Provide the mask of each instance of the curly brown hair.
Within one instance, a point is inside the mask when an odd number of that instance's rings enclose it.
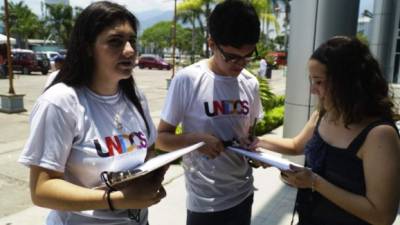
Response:
[[[316,60],[326,66],[327,76],[327,88],[336,117],[342,117],[346,127],[350,124],[360,122],[364,119],[370,117],[378,117],[393,120],[394,114],[394,105],[390,96],[388,84],[384,77],[377,61],[372,55],[368,47],[355,37],[338,36],[330,39],[317,48],[311,56],[310,59]],[[324,106],[320,106],[320,113],[322,116],[325,112]]]

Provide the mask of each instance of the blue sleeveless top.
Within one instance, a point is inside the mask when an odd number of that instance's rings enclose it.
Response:
[[[306,166],[312,168],[312,171],[318,174],[328,181],[341,188],[356,194],[366,196],[365,180],[362,160],[356,156],[357,153],[364,142],[370,130],[379,125],[387,124],[393,127],[397,130],[393,122],[386,120],[380,120],[373,122],[363,129],[360,133],[350,144],[347,149],[340,148],[332,146],[325,142],[321,137],[318,131],[320,120],[319,118],[312,137],[305,146]],[[317,192],[313,192],[309,189],[298,189],[295,208],[299,216],[299,225],[368,225],[368,223],[356,217],[335,205]]]

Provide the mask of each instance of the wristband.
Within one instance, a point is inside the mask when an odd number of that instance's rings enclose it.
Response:
[[[110,197],[111,193],[115,190],[110,188],[106,191],[105,195],[106,193],[106,199],[110,210],[113,211],[116,209],[114,207],[111,200],[111,195]]]

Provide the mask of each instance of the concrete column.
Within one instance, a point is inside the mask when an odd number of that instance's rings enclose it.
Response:
[[[309,118],[314,109],[314,105],[315,101],[311,95],[309,89],[309,84],[307,62],[313,51],[322,43],[333,36],[338,35],[350,35],[354,36],[356,34],[359,0],[307,0],[307,1],[293,0],[292,5],[290,31],[288,62],[288,68],[286,88],[285,117],[283,135],[285,137],[293,137],[299,133]]]
[[[369,44],[371,51],[377,59],[381,65],[384,74],[389,82],[393,82],[394,58],[394,47],[396,35],[395,35],[395,22],[397,22],[396,17],[396,7],[399,7],[400,3],[396,0],[375,0],[374,3],[373,17],[371,21],[372,25],[371,39]]]

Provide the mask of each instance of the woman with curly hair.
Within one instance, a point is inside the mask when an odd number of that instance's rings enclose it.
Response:
[[[313,53],[308,62],[309,76],[311,87],[311,93],[317,96],[319,101],[319,106],[301,132],[293,138],[278,138],[270,136],[261,137],[252,143],[252,148],[261,147],[284,154],[298,155],[305,154],[305,169],[292,166],[290,171],[282,171],[282,178],[284,182],[299,189],[295,208],[299,216],[299,225],[341,225],[392,224],[396,217],[400,195],[400,147],[398,131],[394,123],[393,103],[390,98],[388,85],[376,61],[367,46],[355,38],[345,37],[333,37],[322,45]]]

